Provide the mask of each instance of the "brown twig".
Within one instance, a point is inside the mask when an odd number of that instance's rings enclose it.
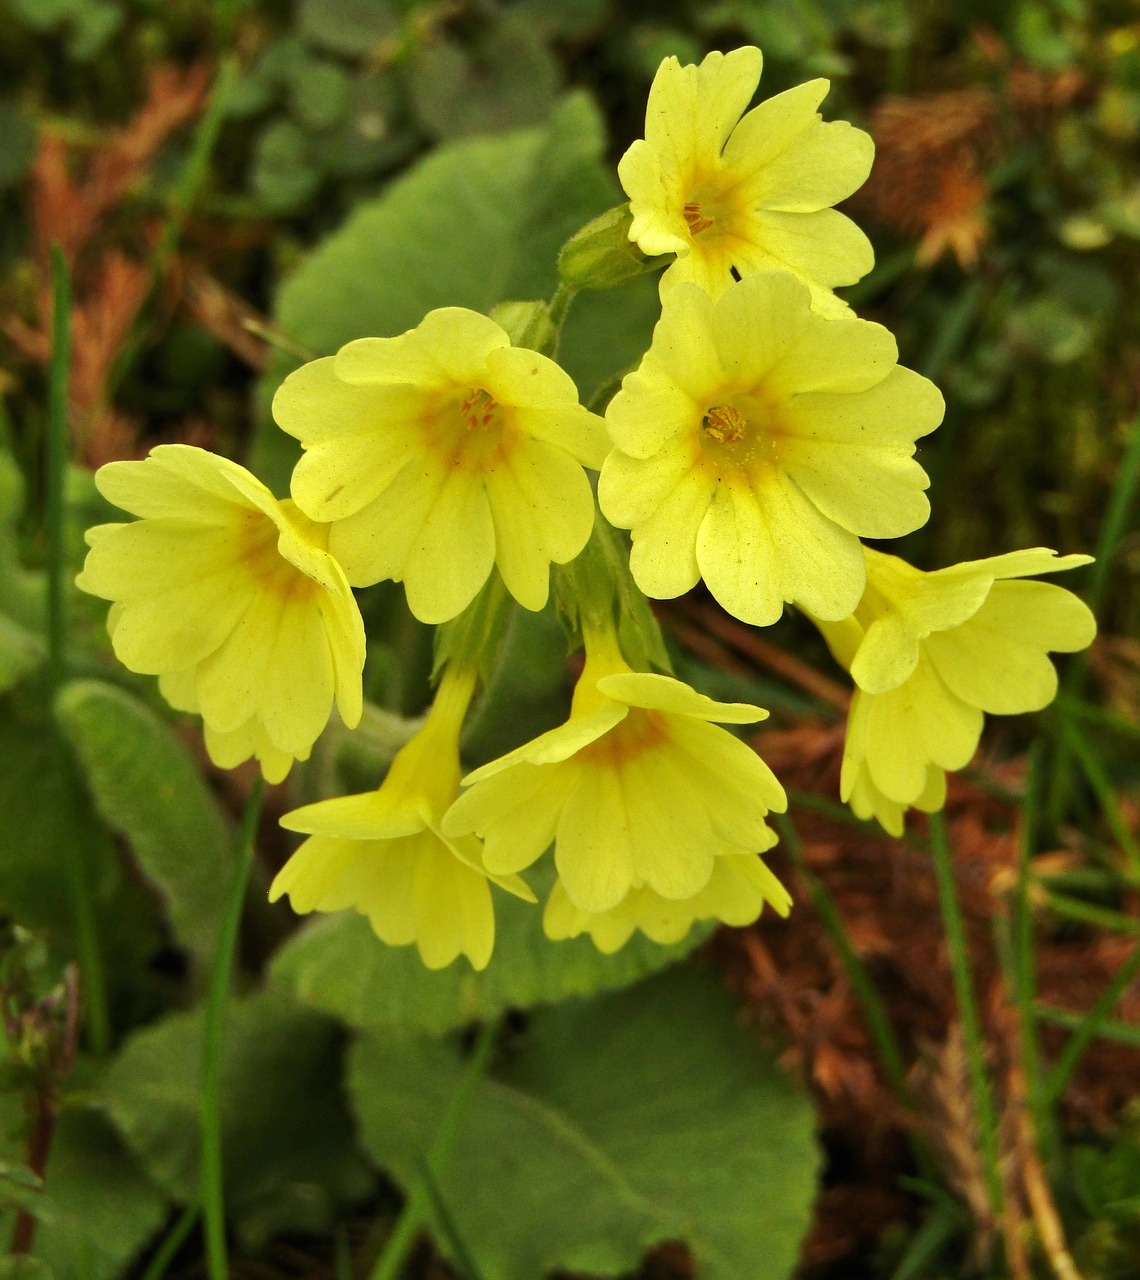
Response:
[[[76,964],[70,962],[64,970],[64,1017],[63,1034],[55,1052],[50,1052],[42,1070],[33,1098],[35,1114],[27,1145],[27,1164],[32,1173],[42,1181],[45,1175],[62,1102],[63,1086],[73,1066],[77,1050],[80,1025],[80,992],[79,971]],[[36,1219],[28,1209],[20,1207],[15,1221],[10,1252],[14,1255],[30,1252],[35,1238]]]

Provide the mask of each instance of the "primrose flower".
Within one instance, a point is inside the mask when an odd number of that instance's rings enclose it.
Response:
[[[556,881],[546,904],[543,922],[546,935],[553,940],[562,940],[588,933],[598,950],[610,955],[620,949],[638,929],[655,942],[666,945],[681,941],[698,920],[715,919],[732,926],[744,926],[758,919],[766,902],[780,915],[786,917],[791,907],[791,897],[759,856],[752,854],[729,854],[715,858],[712,874],[704,889],[691,898],[678,900],[665,898],[645,886],[631,890],[617,908],[599,913],[586,912],[574,905],[560,880]]]
[[[912,531],[928,519],[927,476],[913,457],[916,439],[937,427],[945,407],[939,390],[922,376],[898,364],[896,343],[885,327],[859,320],[829,321],[810,311],[808,291],[786,272],[764,272],[734,283],[716,303],[694,285],[680,284],[666,296],[650,349],[607,408],[606,423],[616,447],[602,467],[598,499],[609,522],[632,530],[631,571],[642,592],[657,598],[677,597],[703,578],[719,604],[742,621],[763,626],[777,621],[787,600],[823,619],[840,620],[853,612],[862,594],[866,571],[859,536],[890,538]]]
[[[96,473],[96,485],[105,498],[142,519],[133,523],[100,525],[86,531],[90,550],[76,585],[113,603],[107,622],[116,656],[131,671],[160,676],[160,691],[174,707],[203,716],[207,749],[215,763],[229,768],[255,755],[268,782],[282,781],[295,759],[305,759],[327,723],[334,699],[346,726],[355,727],[362,714],[363,623],[344,572],[327,550],[327,528],[313,523],[289,501],[280,501],[239,464],[186,444],[154,447],[147,460],[110,462]]]
[[[288,894],[295,912],[354,910],[367,916],[378,938],[392,946],[415,944],[426,967],[440,970],[463,953],[477,971],[485,968],[492,954],[495,930],[492,899],[478,841],[470,837],[449,840],[440,834],[440,819],[457,794],[460,772],[457,737],[475,684],[472,676],[447,669],[424,727],[398,752],[379,790],[317,802],[282,817],[281,826],[309,835],[278,874],[269,891],[270,902]],[[534,895],[520,878],[510,875],[490,877],[503,888],[533,903]]]
[[[602,421],[580,406],[573,381],[557,364],[532,350],[512,347],[507,332],[486,317],[454,306],[433,311],[414,329],[396,338],[368,338],[348,343],[336,356],[312,361],[289,376],[276,393],[272,411],[281,428],[299,438],[306,451],[293,473],[292,494],[299,507],[315,520],[333,522],[328,544],[355,587],[386,579],[403,580],[410,609],[422,622],[439,623],[456,616],[473,599],[497,563],[507,589],[527,609],[540,610],[547,600],[550,564],[571,561],[588,541],[593,521],[593,496],[583,465],[598,469],[609,447]]]
[[[587,662],[576,688],[569,721],[464,778],[468,788],[444,818],[443,831],[453,835],[475,832],[484,838],[484,865],[497,875],[517,872],[534,863],[554,841],[556,870],[572,905],[593,914],[614,911],[632,891],[644,886],[665,900],[691,899],[708,887],[717,858],[770,848],[776,838],[764,820],[770,810],[783,811],[787,800],[775,776],[748,746],[712,722],[751,723],[768,714],[753,705],[717,703],[667,676],[630,671],[612,635],[586,633]]]
[[[945,800],[945,771],[963,768],[975,754],[983,726],[983,713],[1008,715],[1042,709],[1056,696],[1057,677],[1049,652],[1075,652],[1091,644],[1096,628],[1091,610],[1072,593],[1054,584],[1023,580],[1036,575],[1071,569],[1090,562],[1091,557],[1035,548],[964,563],[927,574],[894,557],[867,548],[868,589],[853,616],[838,623],[817,622],[836,659],[849,670],[857,686],[850,709],[841,778],[841,796],[861,818],[876,817],[886,830],[899,836],[908,805],[933,813]]]
[[[830,290],[859,280],[874,264],[873,248],[860,228],[831,207],[854,192],[867,178],[875,152],[871,136],[843,122],[824,123],[816,110],[831,86],[820,78],[776,95],[743,114],[757,87],[762,69],[762,52],[753,46],[726,53],[710,52],[700,64],[682,66],[674,56],[663,60],[649,92],[644,139],[633,142],[617,168],[634,219],[628,235],[646,255],[677,254],[661,280],[662,295],[681,281],[697,284],[716,299],[730,287],[734,269],[739,277],[774,268],[789,270],[811,290],[813,304],[825,314],[846,315],[850,310]]]

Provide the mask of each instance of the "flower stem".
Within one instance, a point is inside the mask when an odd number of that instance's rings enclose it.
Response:
[[[66,571],[65,490],[70,451],[69,442],[68,413],[71,352],[71,289],[68,268],[59,245],[53,245],[51,251],[53,299],[52,349],[49,377],[49,405],[46,447],[46,529],[48,540],[48,576],[47,631],[49,672],[52,685],[57,688],[64,678],[66,669]]]
[[[492,1020],[484,1024],[425,1161],[431,1177],[437,1185],[450,1157],[455,1142],[479,1084],[485,1072],[496,1040],[497,1026]],[[369,1280],[396,1280],[411,1248],[431,1208],[432,1196],[430,1181],[421,1177],[412,1187],[394,1227],[371,1273]]]
[[[237,857],[217,940],[204,1017],[202,1071],[199,1113],[200,1133],[200,1200],[204,1223],[209,1280],[229,1280],[225,1225],[222,1135],[221,1088],[225,1026],[231,981],[246,890],[255,857],[256,837],[262,802],[264,780],[258,775],[247,801],[241,823]]]
[[[1003,1210],[1003,1196],[998,1147],[996,1106],[986,1069],[982,1032],[973,985],[964,926],[954,878],[948,834],[942,812],[936,812],[929,817],[934,868],[953,981],[963,1028],[971,1090],[980,1132],[981,1155],[984,1163],[989,1204],[995,1220],[1001,1217]]]
[[[47,563],[47,617],[48,681],[56,693],[67,678],[67,640],[66,485],[70,454],[68,414],[71,355],[71,286],[67,264],[59,245],[51,246],[53,310],[47,434],[45,444]],[[67,859],[68,892],[71,898],[86,1024],[91,1050],[98,1055],[106,1054],[110,1045],[110,1026],[104,972],[87,861],[91,818],[80,796],[82,785],[65,742],[55,733],[54,738],[58,761],[69,786],[68,802],[73,815],[76,838],[71,841]]]

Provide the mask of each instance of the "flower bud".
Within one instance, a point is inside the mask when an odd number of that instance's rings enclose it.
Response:
[[[559,255],[558,267],[561,280],[570,288],[604,290],[623,284],[657,268],[661,259],[648,257],[628,238],[632,220],[628,203],[608,210],[584,226],[565,243]]]

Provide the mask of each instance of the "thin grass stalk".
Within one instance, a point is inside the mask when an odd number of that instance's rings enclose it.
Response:
[[[449,1161],[454,1145],[480,1082],[484,1075],[496,1040],[497,1026],[493,1021],[484,1024],[428,1154],[426,1163],[437,1185]],[[431,1206],[431,1192],[426,1181],[420,1177],[412,1187],[391,1233],[370,1275],[369,1280],[397,1280],[408,1255],[428,1216]]]
[[[1102,761],[1090,745],[1081,730],[1070,720],[1064,724],[1063,739],[1067,740],[1070,751],[1076,758],[1111,830],[1131,864],[1131,875],[1133,879],[1140,879],[1140,846],[1123,817]]]
[[[219,930],[205,1008],[199,1120],[200,1140],[200,1201],[204,1227],[209,1280],[229,1280],[225,1220],[221,1088],[225,1027],[244,899],[255,857],[256,837],[261,811],[264,782],[259,774],[246,803],[241,823],[237,856]]]
[[[954,876],[949,838],[943,814],[939,812],[930,815],[933,862],[954,987],[963,1028],[972,1098],[979,1128],[981,1151],[985,1172],[988,1200],[995,1220],[1000,1221],[1003,1213],[1003,1197],[999,1152],[997,1111],[985,1061],[983,1036],[974,990],[964,926]]]
[[[1045,905],[1057,915],[1117,932],[1140,936],[1140,917],[1128,916],[1121,912],[1052,891],[1045,893]]]
[[[1140,1048],[1140,1026],[1133,1025],[1110,1019],[1105,1019],[1095,1028],[1094,1037],[1128,1045]],[[1071,1030],[1076,1030],[1081,1027],[1086,1016],[1039,1001],[1035,1005],[1035,1014],[1039,1021]]]
[[[165,1236],[148,1263],[139,1280],[163,1280],[174,1259],[199,1221],[200,1209],[196,1203],[187,1206]]]
[[[963,1216],[962,1211],[956,1203],[948,1201],[939,1204],[932,1209],[912,1238],[906,1251],[892,1275],[891,1280],[918,1280],[928,1274],[930,1266],[937,1259],[948,1242],[961,1227]]]
[[[58,245],[51,246],[53,304],[52,347],[49,375],[48,421],[45,444],[47,564],[47,625],[48,677],[52,690],[57,692],[67,678],[67,607],[68,573],[66,549],[66,484],[71,453],[68,417],[71,356],[71,285],[66,260]],[[101,947],[88,868],[86,824],[89,819],[79,796],[82,785],[65,742],[55,733],[55,747],[60,764],[69,781],[69,797],[77,838],[71,843],[67,858],[68,887],[75,925],[77,956],[80,970],[84,1016],[91,1050],[101,1056],[110,1049],[110,1025]]]
[[[1112,487],[1098,533],[1088,591],[1088,604],[1099,620],[1116,551],[1126,532],[1130,511],[1140,486],[1140,412],[1132,423],[1130,438]],[[1071,770],[1073,745],[1067,733],[1062,733],[1055,748],[1048,806],[1049,823],[1053,828],[1060,822],[1072,792]],[[1087,670],[1086,653],[1073,656],[1066,672],[1057,706],[1064,728],[1071,728],[1072,718],[1069,707],[1079,701]]]
[[[1036,1135],[1047,1161],[1051,1161],[1057,1150],[1052,1114],[1042,1084],[1042,1069],[1034,1008],[1036,984],[1033,915],[1030,893],[1033,857],[1039,820],[1042,785],[1042,745],[1038,741],[1030,750],[1024,794],[1021,806],[1021,830],[1018,851],[1017,879],[1012,910],[1013,996],[1017,1011],[1021,1058]]]
[[[1138,944],[1096,1003],[1081,1019],[1054,1064],[1046,1080],[1047,1096],[1054,1105],[1062,1096],[1086,1049],[1108,1018],[1124,991],[1140,971],[1140,944]]]
[[[839,955],[850,983],[859,1001],[880,1062],[898,1101],[911,1114],[915,1113],[914,1099],[906,1078],[905,1060],[888,1013],[869,974],[852,947],[834,900],[822,882],[807,865],[796,829],[787,815],[772,815],[795,869],[805,883],[815,911]],[[926,1175],[933,1175],[934,1165],[921,1133],[910,1131],[908,1135],[916,1165]]]

